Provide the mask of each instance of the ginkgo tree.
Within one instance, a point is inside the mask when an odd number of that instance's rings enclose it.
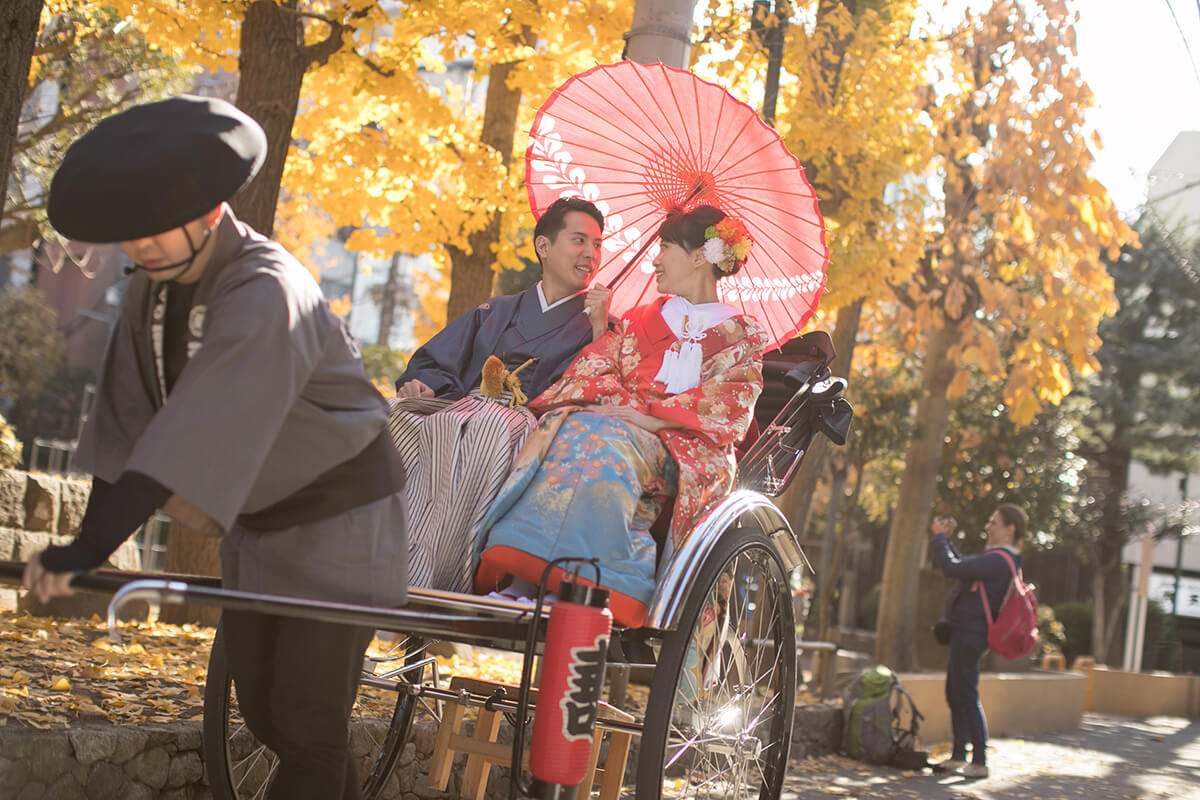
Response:
[[[970,367],[988,380],[1002,383],[1004,406],[1016,423],[1027,423],[1045,404],[1056,404],[1071,390],[1070,367],[1083,375],[1095,369],[1099,320],[1116,310],[1111,282],[1100,257],[1135,238],[1111,205],[1104,187],[1088,173],[1094,157],[1082,114],[1093,98],[1074,60],[1074,14],[1065,0],[998,0],[982,12],[968,12],[942,41],[941,76],[928,111],[936,130],[936,169],[927,176],[926,246],[916,269],[904,280],[888,279],[894,294],[888,306],[895,328],[905,333],[904,347],[921,355],[923,392],[915,411],[916,433],[908,447],[904,475],[889,534],[877,627],[876,659],[898,670],[914,667],[916,575],[924,550],[951,406],[966,391]]]
[[[828,223],[830,252],[828,294],[822,301],[820,324],[831,325],[838,357],[833,370],[842,377],[850,377],[863,314],[877,308],[889,282],[904,278],[921,251],[920,224],[921,198],[896,191],[905,176],[925,168],[932,156],[932,132],[923,113],[922,100],[928,80],[927,65],[932,53],[929,37],[923,34],[920,4],[912,0],[849,3],[824,0],[814,5],[812,28],[797,26],[789,30],[789,44],[784,57],[785,78],[781,91],[780,129],[788,145],[804,163]],[[820,440],[786,502],[794,525],[804,528],[813,490],[828,444]]]
[[[740,98],[755,98],[761,93],[767,69],[766,51],[759,46],[771,28],[786,23],[777,118],[778,128],[790,150],[800,159],[816,192],[826,224],[829,247],[828,290],[813,325],[832,328],[837,357],[833,372],[849,377],[862,327],[879,328],[878,308],[890,295],[888,283],[903,279],[918,260],[923,247],[922,201],[919,195],[898,190],[906,175],[924,170],[933,156],[932,129],[923,108],[928,81],[928,64],[935,51],[917,0],[776,2],[768,15],[763,5],[713,0],[706,13],[711,23],[702,38],[721,50],[722,58],[704,53],[697,57],[697,69],[716,77]],[[818,436],[781,504],[795,530],[805,533],[819,479],[824,474],[827,443]],[[821,598],[829,599],[836,579],[833,537],[823,537],[818,577]],[[840,531],[837,501],[827,505],[826,532]],[[846,471],[835,469],[832,490],[835,497]]]
[[[0,44],[3,55],[0,59],[0,216],[4,210],[9,171],[13,153],[13,143],[17,134],[20,114],[25,98],[28,74],[43,0],[9,0],[0,11]]]
[[[358,229],[347,246],[383,255],[396,252],[433,254],[441,263],[452,262],[450,316],[469,309],[489,295],[493,268],[520,265],[520,229],[532,226],[514,163],[535,108],[568,75],[620,56],[621,36],[632,14],[632,0],[568,0],[545,7],[532,1],[467,0],[449,4],[363,0],[211,0],[187,4],[173,0],[114,0],[114,4],[153,42],[196,69],[238,71],[237,103],[267,127],[273,155],[249,195],[234,206],[253,223],[268,229],[275,198],[267,196],[272,183],[283,188],[282,215],[327,214],[333,226]],[[464,85],[444,78],[448,64],[469,62]],[[487,79],[488,89],[481,109],[475,91]]]
[[[19,127],[7,142],[11,147],[11,178],[0,220],[0,254],[32,247],[39,237],[50,235],[43,215],[50,179],[66,146],[101,119],[148,97],[182,90],[178,67],[160,51],[148,50],[145,41],[128,29],[110,7],[50,0],[44,6],[36,35],[26,41],[33,49],[28,59],[29,78],[16,86],[23,102]]]

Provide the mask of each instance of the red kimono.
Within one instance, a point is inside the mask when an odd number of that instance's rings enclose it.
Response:
[[[705,511],[733,489],[735,475],[734,444],[744,437],[751,423],[753,407],[762,389],[761,360],[766,338],[758,324],[746,316],[736,316],[707,330],[701,343],[703,358],[700,386],[676,395],[665,394],[663,383],[654,380],[666,352],[679,343],[659,311],[666,298],[631,310],[622,323],[622,330],[612,331],[584,349],[560,379],[529,405],[538,415],[558,406],[588,404],[627,405],[680,426],[657,433],[679,466],[679,484],[670,531],[672,540],[677,548]]]
[[[698,387],[671,395],[656,378],[666,353],[679,350],[680,342],[661,315],[662,301],[633,309],[616,329],[585,348],[559,381],[532,402],[529,408],[545,415],[516,460],[513,473],[484,524],[490,530],[475,586],[488,591],[504,573],[536,582],[545,563],[561,555],[598,557],[612,579],[602,583],[614,590],[613,617],[627,625],[641,624],[653,592],[654,553],[647,531],[664,495],[675,494],[676,500],[670,527],[670,546],[678,549],[702,515],[733,488],[735,469],[733,448],[750,426],[753,406],[762,388],[761,361],[766,335],[752,319],[737,315],[707,329],[699,343],[702,354]],[[629,433],[625,437],[586,414],[571,415],[583,406],[625,405],[680,426],[652,433],[606,418]],[[629,539],[631,552],[613,557],[610,545]],[[567,505],[577,510],[558,516]],[[677,492],[674,483],[674,466],[678,467]]]

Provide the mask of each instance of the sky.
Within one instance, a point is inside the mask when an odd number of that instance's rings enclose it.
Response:
[[[1095,96],[1096,107],[1087,114],[1088,123],[1096,128],[1104,145],[1092,173],[1107,187],[1116,207],[1123,212],[1133,211],[1145,198],[1147,173],[1181,130],[1200,131],[1200,12],[1200,0],[1098,0],[1082,0],[1076,4],[1080,17],[1077,27],[1078,66]],[[1172,19],[1172,8],[1180,26]]]

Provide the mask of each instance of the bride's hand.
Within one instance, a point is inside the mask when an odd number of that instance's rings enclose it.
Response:
[[[611,417],[639,427],[653,433],[668,427],[667,423],[663,420],[643,413],[631,407],[622,405],[604,406],[601,412]]]

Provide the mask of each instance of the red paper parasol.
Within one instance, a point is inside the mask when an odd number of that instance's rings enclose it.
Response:
[[[773,348],[795,335],[816,308],[825,284],[825,267],[828,257],[824,224],[802,166],[754,110],[719,87],[683,70],[626,61],[591,69],[568,80],[551,95],[535,118],[526,155],[526,180],[531,206],[536,217],[561,196],[580,196],[595,202],[606,217],[603,261],[596,280],[614,287],[612,314],[618,315],[657,296],[651,263],[659,248],[654,235],[671,208],[689,209],[708,203],[745,222],[753,239],[751,255],[741,271],[718,282],[720,299],[754,317],[767,331]],[[627,274],[621,272],[647,247]]]

